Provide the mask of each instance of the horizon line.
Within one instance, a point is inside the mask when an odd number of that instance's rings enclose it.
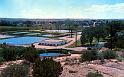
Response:
[[[18,17],[0,17],[0,19],[90,19],[88,20],[93,19],[109,19],[107,20],[112,19],[124,19],[124,18],[30,18]]]

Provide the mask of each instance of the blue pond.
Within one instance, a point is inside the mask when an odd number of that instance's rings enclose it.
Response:
[[[33,37],[27,36],[29,37],[25,36],[27,37],[22,37],[12,38],[4,39],[0,40],[1,45],[3,43],[4,43],[12,45],[21,45],[30,44],[42,41],[43,40],[47,39],[48,38],[38,37]]]
[[[45,30],[48,32],[55,32],[62,33],[66,33],[70,31],[68,30]]]
[[[54,57],[63,55],[65,54],[57,53],[43,53],[39,55],[42,57]]]
[[[16,33],[12,33],[15,34],[25,34],[30,32],[14,32]]]
[[[46,35],[42,35],[42,36],[51,37],[55,35],[50,34],[44,34]]]

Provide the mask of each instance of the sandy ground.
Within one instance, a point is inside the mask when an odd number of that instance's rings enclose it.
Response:
[[[62,48],[65,49],[77,51],[83,51],[87,50],[87,47],[77,47],[73,48]]]
[[[124,67],[124,62],[119,62],[122,64],[118,64],[113,62],[108,62],[110,63],[106,63],[105,65],[91,64],[80,64],[68,65],[64,65],[63,67],[64,69],[61,75],[59,76],[62,77],[87,77],[85,76],[89,73],[87,72],[94,72],[98,71],[99,72],[105,77],[124,77],[124,69],[120,69]],[[74,73],[70,73],[69,71],[74,71]],[[116,67],[111,67],[114,66]]]
[[[62,77],[87,77],[85,76],[89,73],[87,72],[93,72],[95,71],[91,69],[87,66],[84,66],[76,64],[72,65],[67,65],[63,66],[63,70],[64,69],[61,75],[59,76]],[[70,71],[74,71],[76,73],[70,73]]]
[[[71,56],[63,57],[59,57],[55,59],[61,61],[63,68],[64,69],[61,75],[59,76],[62,77],[87,77],[85,76],[89,73],[87,72],[94,72],[98,71],[99,72],[105,77],[124,77],[124,61],[120,62],[119,62],[116,60],[115,59],[107,60],[105,64],[100,65],[98,60],[92,61],[93,62],[88,64],[86,63],[73,63],[76,61],[72,61],[76,59],[76,58],[79,59],[81,55],[79,54],[71,54]],[[69,61],[68,64],[65,64],[66,60],[67,59],[73,60],[71,61],[73,62]],[[73,73],[69,72],[71,71],[75,72]]]
[[[84,63],[79,63],[67,64],[61,65],[63,66],[63,70],[61,75],[58,77],[86,77],[86,75],[90,72],[96,72],[96,71],[100,72],[103,76],[104,77],[124,77],[124,61],[120,62],[112,62],[115,60],[111,61],[110,61],[106,63],[101,65],[97,64],[89,63],[90,64]],[[2,65],[0,65],[0,72],[5,68],[12,63],[14,63],[19,64],[23,62],[23,60],[19,60],[15,61],[6,62]],[[73,55],[70,57],[67,58],[75,58],[77,57],[78,59],[79,55],[78,54],[74,54],[76,55]]]

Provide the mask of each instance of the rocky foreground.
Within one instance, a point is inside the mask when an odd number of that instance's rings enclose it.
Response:
[[[92,64],[94,63],[87,64],[83,63],[79,64],[67,65],[62,66],[64,67],[64,69],[60,77],[87,77],[85,76],[89,73],[87,72],[96,72],[97,71],[101,73],[101,75],[102,73],[104,77],[124,77],[124,61],[122,62],[115,62],[111,61],[109,62],[108,62],[104,64],[100,65],[101,64]]]
[[[118,62],[115,60],[111,60],[109,61],[105,62],[107,63],[102,64],[96,63],[99,61],[94,61],[90,63],[79,63],[65,64],[63,66],[63,71],[61,75],[59,76],[62,77],[86,77],[86,75],[90,72],[96,72],[96,71],[101,73],[101,75],[102,73],[104,77],[124,77],[124,59],[122,62]],[[0,71],[1,71],[9,65],[13,63],[20,64],[24,61],[22,60],[16,60],[18,61],[7,62],[2,65],[0,65]]]

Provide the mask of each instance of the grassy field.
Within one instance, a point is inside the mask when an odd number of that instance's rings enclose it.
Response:
[[[72,45],[66,47],[66,48],[70,48],[79,47],[81,46],[81,41],[79,40],[77,41],[77,45],[76,47],[74,42]]]

